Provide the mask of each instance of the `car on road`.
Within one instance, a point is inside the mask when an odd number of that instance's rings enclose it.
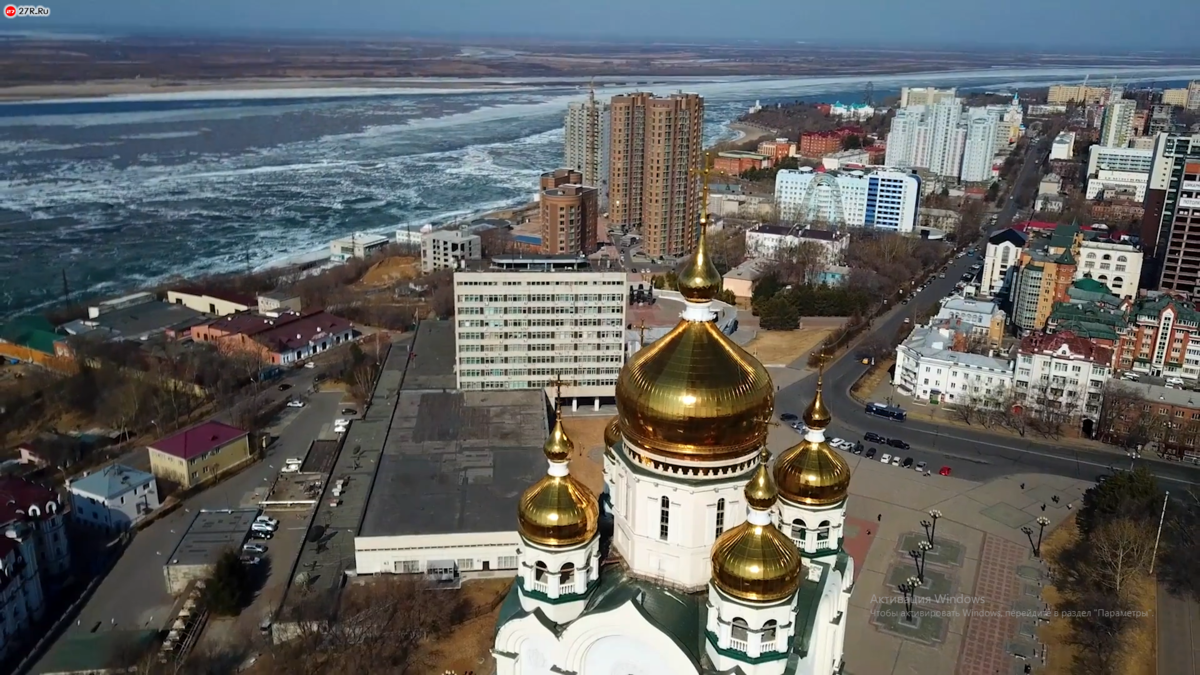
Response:
[[[278,391],[287,391],[287,390],[292,388],[293,385],[289,383],[283,383],[277,386]]]
[[[315,363],[311,361],[304,363],[304,368],[309,369],[314,369],[315,367]]]
[[[892,458],[890,454],[884,453],[880,459],[880,463],[889,464]]]
[[[924,473],[927,467],[927,462],[921,461],[916,464],[915,469],[916,471]]]
[[[341,410],[341,414],[346,415],[357,415],[358,413],[357,409],[351,408],[345,408]]]
[[[287,402],[286,406],[290,408],[302,408],[306,405],[302,400],[296,399],[292,399]]]
[[[903,468],[910,468],[914,465],[914,460],[912,457],[908,457],[903,460],[902,465]]]
[[[908,450],[911,446],[906,442],[900,439],[890,438],[887,441],[887,445],[896,448],[903,450]]]
[[[267,548],[261,544],[247,543],[243,545],[242,550],[243,554],[253,554],[260,555],[266,553]]]
[[[289,464],[284,466],[281,470],[281,473],[287,474],[290,473],[298,473],[300,470],[300,465],[293,465]]]
[[[273,533],[277,528],[266,523],[260,522],[256,522],[251,525],[251,532],[258,532]]]
[[[877,453],[877,448],[873,447],[869,447],[865,453],[865,457],[869,459],[874,458]]]
[[[252,527],[250,534],[250,538],[258,540],[270,540],[273,536],[273,531],[269,529],[255,529]]]
[[[938,473],[942,476],[947,476],[951,475],[951,470],[949,466],[942,466]]]
[[[799,418],[796,414],[790,413],[782,413],[779,417],[781,421],[786,422],[796,422]]]
[[[262,562],[262,558],[258,556],[242,556],[241,560],[244,564],[252,566],[258,564]]]
[[[876,433],[872,432],[867,432],[864,436],[864,440],[868,442],[886,443],[886,438]]]
[[[892,458],[891,465],[894,466],[900,466],[901,464],[901,460],[899,456],[896,456]]]
[[[264,523],[269,525],[273,527],[278,527],[279,523],[278,520],[265,515],[260,515],[255,518],[255,523]]]
[[[943,272],[938,275],[938,278],[943,279],[946,277],[945,273]]]

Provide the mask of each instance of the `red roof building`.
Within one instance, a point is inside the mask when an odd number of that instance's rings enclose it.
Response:
[[[16,477],[8,476],[0,478],[0,529],[15,527],[32,536],[39,574],[43,580],[65,577],[70,571],[70,553],[66,533],[66,508],[58,493],[53,490]]]
[[[148,447],[151,471],[157,478],[173,482],[184,488],[189,488],[216,478],[253,460],[248,432],[220,422],[207,421],[155,442]]]
[[[232,426],[214,421],[207,421],[155,442],[151,447],[155,450],[186,460],[190,460],[196,457],[228,443],[247,434],[247,432]]]
[[[295,363],[353,339],[353,326],[349,321],[322,311],[315,311],[302,314],[287,312],[274,317],[247,312],[240,312],[192,329],[192,338],[198,342],[209,342],[228,352],[249,352],[258,355],[263,361],[280,365]]]

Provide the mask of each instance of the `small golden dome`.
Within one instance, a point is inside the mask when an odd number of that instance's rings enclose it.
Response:
[[[797,592],[801,581],[802,561],[796,545],[772,524],[769,509],[775,504],[775,492],[766,464],[769,454],[764,450],[763,457],[745,492],[751,511],[746,521],[721,535],[714,544],[711,558],[713,583],[721,591],[735,598],[756,602],[776,602],[792,596]]]
[[[773,474],[781,497],[790,502],[812,506],[825,506],[838,503],[847,496],[851,475],[849,464],[823,440],[818,442],[805,439],[796,445],[783,452],[776,461]]]
[[[723,334],[713,321],[693,321],[683,320],[667,335],[637,352],[621,370],[616,387],[616,395],[621,431],[625,439],[642,448],[679,459],[725,459],[747,454],[765,442],[774,401],[774,386],[769,375],[760,362]]]
[[[583,544],[595,536],[598,527],[599,511],[597,499],[589,489],[569,474],[568,460],[575,446],[562,427],[561,414],[556,411],[556,424],[542,449],[550,463],[549,473],[523,493],[518,503],[518,530],[524,538],[536,544],[549,547],[569,547]]]
[[[831,414],[823,402],[822,387],[822,377],[819,375],[815,396],[803,414],[804,424],[811,429],[824,430],[829,426],[832,420]]]
[[[686,300],[699,303],[711,301],[718,296],[723,286],[723,280],[708,254],[706,240],[707,216],[705,212],[700,219],[700,235],[694,254],[678,273],[678,290]]]
[[[621,441],[620,430],[620,425],[619,416],[614,415],[606,427],[604,433],[604,440],[607,448],[614,448]]]

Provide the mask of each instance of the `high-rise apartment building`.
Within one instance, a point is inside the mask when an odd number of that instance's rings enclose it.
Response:
[[[956,98],[956,88],[940,89],[929,87],[903,87],[901,90],[900,107],[905,108],[913,106],[930,106],[935,105],[942,100]]]
[[[600,208],[606,208],[608,193],[611,113],[609,104],[597,101],[593,90],[586,101],[570,103],[566,114],[564,143],[565,155],[565,166],[582,174],[582,184],[596,188]]]
[[[592,271],[586,261],[575,256],[493,257],[489,269],[458,271],[454,276],[457,381],[460,390],[548,389],[560,381],[564,398],[590,397],[597,407],[601,398],[614,397],[616,380],[625,358],[625,334],[629,287],[624,271]]]
[[[927,167],[927,144],[922,142],[928,139],[926,119],[926,106],[921,105],[900,108],[893,117],[889,133],[886,138],[886,147],[885,164],[890,167],[902,168]]]
[[[688,255],[695,246],[701,197],[699,179],[691,170],[700,168],[702,161],[704,102],[700,95],[679,93],[659,98],[646,91],[612,97],[611,105],[611,129],[609,189],[609,221],[615,225],[625,225],[641,230],[644,252],[651,257]]]
[[[921,185],[919,177],[912,173],[894,170],[883,170],[839,172],[816,172],[807,167],[799,169],[779,171],[776,178],[775,199],[782,219],[795,221],[805,225],[817,225],[839,228],[870,227],[905,233],[913,232],[918,214]]]
[[[1136,102],[1128,99],[1118,99],[1110,102],[1105,109],[1101,131],[1100,144],[1105,147],[1123,148],[1128,146],[1130,139],[1133,135],[1134,115],[1136,108]]]
[[[1158,286],[1161,290],[1183,292],[1195,298],[1200,291],[1200,134],[1188,136],[1172,134],[1160,134],[1156,139],[1153,162],[1144,203],[1145,211],[1142,227],[1142,239],[1158,270]]]
[[[1163,90],[1161,100],[1162,104],[1169,106],[1186,107],[1188,99],[1188,88],[1177,88],[1175,89],[1167,89]]]
[[[938,175],[957,178],[960,174],[963,154],[966,142],[966,131],[962,124],[963,108],[961,99],[949,98],[941,100],[931,108],[929,121],[930,131],[929,160],[928,167],[931,172]]]
[[[597,247],[599,203],[597,189],[583,184],[584,178],[581,172],[571,169],[560,169],[541,174],[539,203],[542,253],[551,254],[591,254]]]
[[[993,176],[992,167],[996,148],[998,117],[986,108],[971,108],[968,112],[966,127],[966,136],[961,168],[960,177],[963,182],[979,182],[991,180]]]
[[[1102,86],[1072,85],[1054,85],[1049,87],[1047,103],[1051,105],[1077,103],[1088,105],[1101,104],[1106,100],[1110,93],[1110,89]]]
[[[1198,80],[1189,82],[1187,89],[1187,97],[1185,107],[1190,110],[1196,110],[1200,109],[1200,80]]]

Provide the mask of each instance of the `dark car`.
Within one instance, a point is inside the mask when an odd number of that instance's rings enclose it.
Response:
[[[891,438],[887,440],[887,445],[900,449],[904,450],[908,450],[911,446],[906,442],[900,439]]]
[[[341,410],[341,414],[346,415],[357,415],[358,413],[357,409],[353,408],[345,408]]]
[[[911,468],[914,463],[913,457],[908,457],[903,460],[902,467],[905,468]]]
[[[279,385],[278,386],[278,390],[281,391],[285,391],[291,388],[293,385],[289,383],[283,383]]]
[[[864,447],[862,442],[856,442],[851,451],[854,455],[860,455],[864,452]]]
[[[268,531],[251,530],[250,534],[250,538],[254,539],[265,540],[269,540],[273,537],[273,533]]]
[[[865,457],[869,459],[874,458],[877,453],[877,449],[875,447],[871,447],[866,450]]]
[[[864,436],[864,440],[868,442],[886,443],[886,439],[882,436],[873,432],[867,432]]]
[[[780,416],[780,420],[784,422],[793,422],[798,420],[799,418],[796,414],[790,413],[781,413]]]

